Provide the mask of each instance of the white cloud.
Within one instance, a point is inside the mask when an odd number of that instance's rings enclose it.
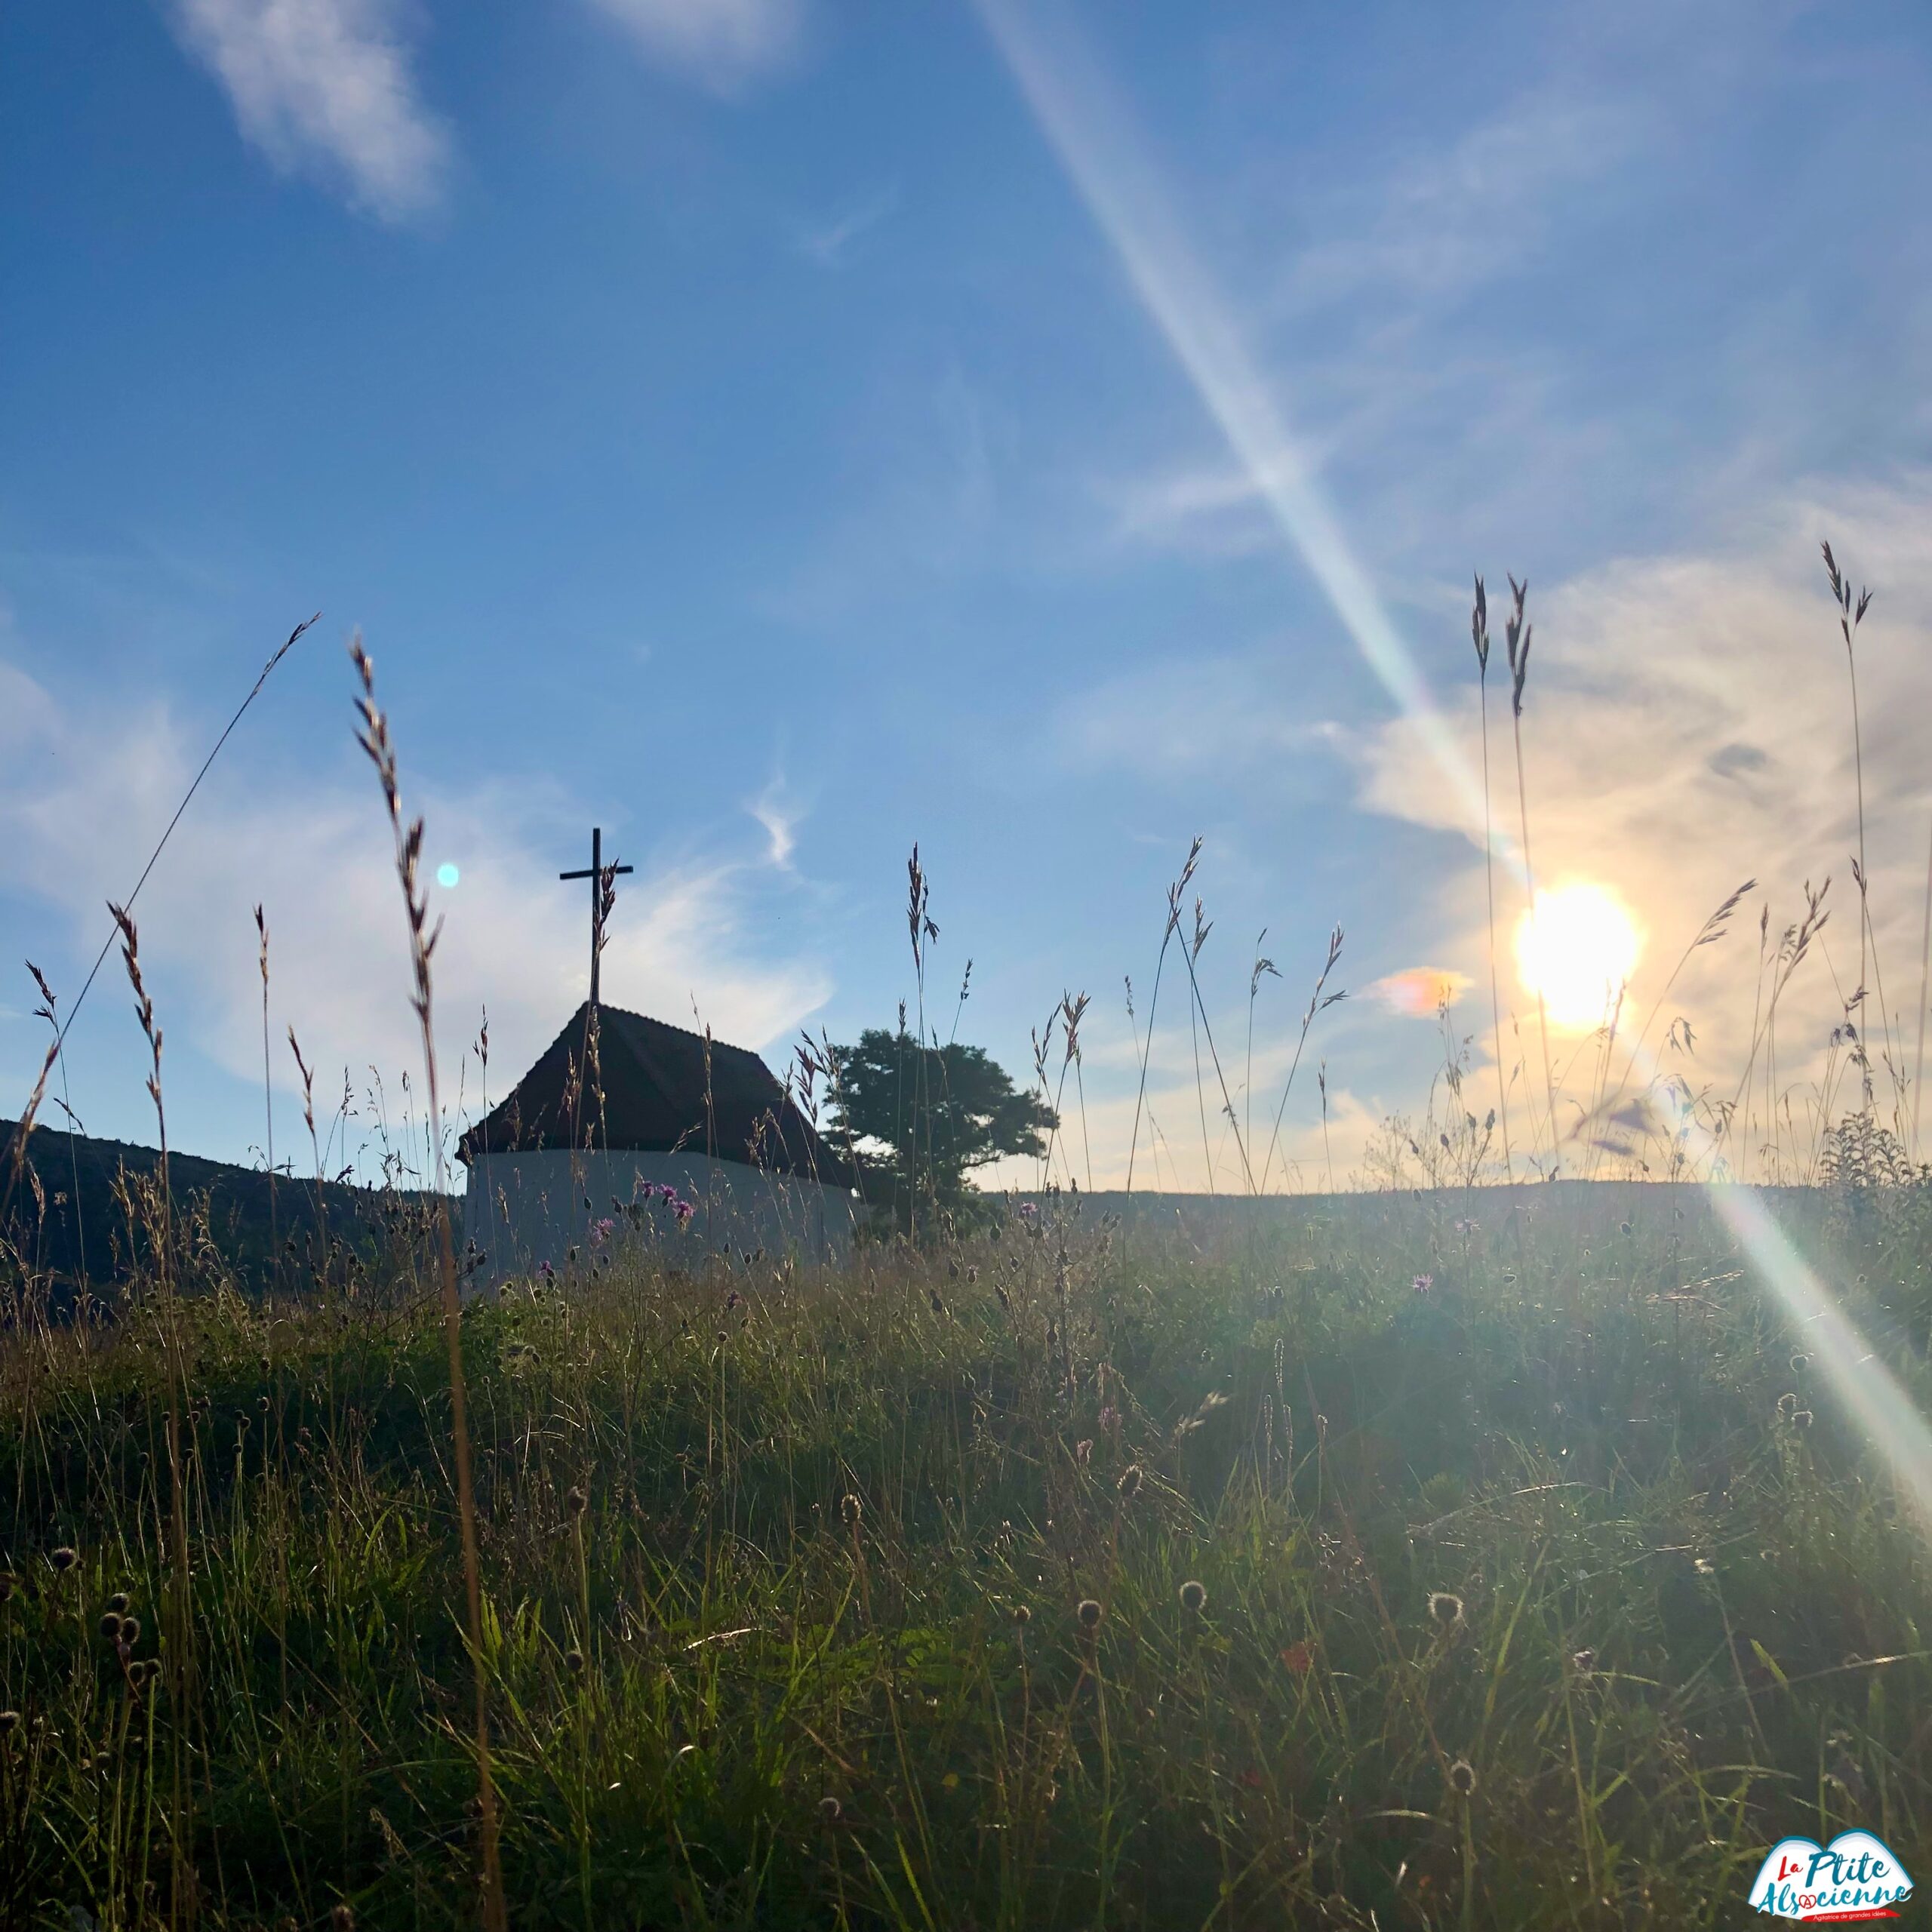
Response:
[[[720,93],[728,93],[782,64],[796,46],[802,20],[801,0],[592,0],[595,5],[630,34],[648,58]]]
[[[285,1088],[296,1078],[282,1035],[292,1022],[312,1064],[328,1071],[414,1069],[420,1052],[408,996],[402,909],[380,794],[359,758],[319,776],[279,784],[217,766],[134,908],[149,983],[165,1027],[235,1074],[259,1081],[262,1044],[252,906],[263,901],[270,927],[275,1077]],[[491,1041],[491,1091],[499,1099],[583,999],[588,972],[587,888],[556,879],[581,828],[560,800],[531,799],[525,788],[436,792],[409,783],[407,721],[401,721],[407,805],[426,814],[425,872],[454,861],[460,885],[431,891],[432,912],[447,920],[434,962],[445,1100],[454,1102],[459,1065],[488,1007]],[[200,759],[165,703],[69,711],[26,672],[0,660],[0,888],[36,897],[71,925],[75,954],[91,958],[106,928],[105,900],[125,894]],[[757,1048],[785,1038],[829,995],[829,977],[811,959],[760,955],[746,935],[746,910],[758,861],[741,854],[689,856],[653,863],[638,852],[638,872],[622,882],[601,971],[606,1000],[691,1026],[695,1011],[721,1038]],[[105,975],[88,1008],[124,997]],[[474,1061],[466,1071],[469,1106],[478,1097]],[[622,833],[606,841],[607,858],[623,852]]]
[[[318,175],[346,189],[351,200],[389,220],[420,213],[436,201],[448,158],[448,137],[420,102],[399,32],[397,0],[177,0],[177,16],[183,38],[226,88],[244,134],[281,169]]]
[[[1609,884],[1633,908],[1650,940],[1636,971],[1626,1028],[1640,1022],[1706,915],[1748,875],[1763,882],[1723,942],[1696,951],[1658,1019],[1652,1045],[1679,1012],[1694,1022],[1696,1060],[1667,1060],[1692,1081],[1727,1098],[1741,1072],[1752,1029],[1760,909],[1768,896],[1772,942],[1802,909],[1802,883],[1831,878],[1832,921],[1780,1011],[1779,1075],[1803,1122],[1830,1033],[1859,979],[1856,790],[1846,656],[1825,591],[1818,543],[1828,536],[1856,580],[1877,593],[1858,640],[1871,911],[1877,950],[1865,1023],[1875,1055],[1883,1042],[1878,980],[1904,1072],[1915,1058],[1929,789],[1919,723],[1932,708],[1932,662],[1922,643],[1932,616],[1932,559],[1922,536],[1932,506],[1932,473],[1896,484],[1798,494],[1754,518],[1752,540],[1729,551],[1623,559],[1531,598],[1535,642],[1522,729],[1538,885],[1578,878]],[[1478,849],[1481,835],[1439,779],[1413,721],[1391,721],[1361,743],[1364,804],[1416,823],[1460,832]],[[1465,1011],[1487,1020],[1481,872],[1463,869],[1438,888],[1444,952],[1477,980]],[[1517,816],[1506,675],[1490,715],[1498,823],[1513,831]],[[1498,866],[1498,947],[1506,959],[1521,896]],[[1479,754],[1472,692],[1445,721],[1470,758]],[[1508,974],[1503,990],[1534,1041],[1534,1011]],[[1832,1106],[1835,1117],[1857,1099],[1847,1087]],[[1881,1072],[1879,1104],[1889,1118],[1891,1094]]]

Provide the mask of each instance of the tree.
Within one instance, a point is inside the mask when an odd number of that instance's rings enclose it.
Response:
[[[878,1205],[891,1204],[895,1225],[911,1232],[945,1214],[958,1217],[972,1207],[968,1173],[1005,1155],[1044,1156],[1046,1134],[1058,1127],[1058,1117],[1036,1093],[1016,1091],[1009,1075],[982,1048],[958,1043],[924,1046],[902,1026],[897,1032],[867,1029],[855,1045],[834,1048],[835,1129],[849,1140],[866,1177],[867,1199]]]

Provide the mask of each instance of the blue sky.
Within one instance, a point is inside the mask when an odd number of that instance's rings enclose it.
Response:
[[[0,22],[0,933],[70,998],[185,780],[275,642],[319,608],[191,811],[137,909],[164,1026],[174,1135],[195,1150],[241,1157],[263,1137],[254,903],[269,918],[279,1155],[294,1125],[288,1024],[367,1120],[371,1064],[398,1095],[410,1023],[377,798],[349,740],[345,636],[362,628],[437,861],[449,860],[443,1026],[453,1060],[489,1008],[496,1091],[546,1042],[582,992],[583,907],[552,875],[584,860],[590,823],[635,866],[606,964],[606,995],[764,1048],[776,1065],[801,1024],[846,1037],[911,993],[903,863],[918,839],[940,928],[929,1001],[948,1029],[965,959],[975,962],[962,1027],[1018,1072],[1062,990],[1091,993],[1084,1066],[1096,1177],[1118,1171],[1135,1083],[1121,980],[1152,978],[1168,878],[1202,833],[1203,996],[1224,1051],[1244,1035],[1255,932],[1284,974],[1256,1002],[1257,1111],[1271,1107],[1330,927],[1344,926],[1346,1003],[1318,1023],[1346,1161],[1382,1114],[1425,1102],[1441,1038],[1366,989],[1417,965],[1481,976],[1481,855],[1431,750],[1474,746],[1469,574],[1529,574],[1540,657],[1525,731],[1550,872],[1611,879],[1667,963],[1725,884],[1844,869],[1841,669],[1812,560],[1822,531],[1878,586],[1868,757],[1878,866],[1921,865],[1924,788],[1905,721],[1926,691],[1927,376],[1932,376],[1932,26],[1915,5],[833,5],[829,0],[563,0],[543,8],[363,0],[78,1]],[[1401,717],[1305,543],[1203,387],[1201,354],[1235,386],[1421,672],[1438,724]],[[124,987],[105,971],[69,1043],[69,1097],[91,1130],[146,1138],[146,1099]],[[1186,1007],[1169,1001],[1151,1080],[1176,1177],[1204,1175]],[[24,1093],[45,1037],[24,974],[0,984],[0,1075]],[[1284,1131],[1312,1158],[1315,1097],[1303,1075]],[[1457,1017],[1480,1063],[1493,1044],[1468,1001]],[[1916,900],[1882,915],[1915,937]]]

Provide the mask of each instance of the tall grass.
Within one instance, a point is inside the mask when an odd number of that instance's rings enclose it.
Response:
[[[1915,1868],[1932,1847],[1926,1553],[1832,1413],[1813,1405],[1809,1365],[1708,1220],[1628,1195],[1530,1214],[1530,1279],[1502,1228],[1454,1230],[1433,1202],[1371,1198],[1355,1215],[1216,1243],[1040,1216],[930,1253],[903,1247],[844,1274],[669,1266],[641,1253],[569,1294],[521,1287],[460,1320],[475,1437],[477,1516],[505,1897],[519,1926],[997,1926],[1730,1923],[1764,1845],[1788,1830],[1875,1829]],[[0,1845],[17,1916],[78,1903],[103,1927],[151,1924],[171,1894],[143,1854],[193,1801],[193,1890],[207,1924],[315,1924],[343,1903],[363,1927],[464,1924],[481,1878],[474,1751],[460,1717],[471,1653],[442,1586],[463,1540],[448,1502],[447,1364],[434,1294],[346,1322],[333,1307],[249,1304],[214,1287],[180,1303],[193,1389],[181,1439],[202,1689],[186,1793],[152,1776],[183,1727],[173,1687],[146,1677],[152,1640],[96,1630],[117,1593],[139,1625],[170,1586],[146,1443],[168,1398],[153,1302],[0,1356],[0,1393],[16,1415],[32,1377],[37,1424],[0,1438],[0,1519],[14,1582],[0,1611],[0,1773],[14,1799]],[[1904,1255],[1903,1279],[1859,1312],[1893,1350],[1921,1346],[1932,1306],[1924,1203],[1902,1194],[1881,1225],[1826,1204],[1807,1236],[1845,1277]]]

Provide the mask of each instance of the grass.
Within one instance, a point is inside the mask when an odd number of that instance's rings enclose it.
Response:
[[[520,1289],[463,1315],[504,1897],[518,1926],[1694,1925],[1733,1922],[1764,1850],[1783,1833],[1874,1829],[1915,1870],[1932,1851],[1932,1679],[1927,1545],[1810,1387],[1809,1366],[1703,1212],[1652,1189],[1627,1223],[1550,1204],[1527,1217],[1523,1263],[1500,1213],[1459,1231],[1435,1202],[1385,1196],[1204,1251],[1048,1212],[937,1253],[875,1249],[841,1276],[673,1270],[646,1254],[572,1294]],[[432,1282],[401,1303],[254,1304],[205,1281],[85,1326],[21,1328],[0,1362],[0,1515],[14,1584],[0,1611],[0,1912],[5,1922],[228,1925],[473,1924],[482,1857],[441,1309]],[[1932,1309],[1932,1203],[1907,1189],[1825,1198],[1806,1236],[1894,1360],[1923,1349]],[[174,1574],[166,1524],[170,1325],[193,1397],[181,1426],[195,1629],[191,1683],[146,1670]],[[140,1626],[131,1644],[102,1635],[118,1592]]]

